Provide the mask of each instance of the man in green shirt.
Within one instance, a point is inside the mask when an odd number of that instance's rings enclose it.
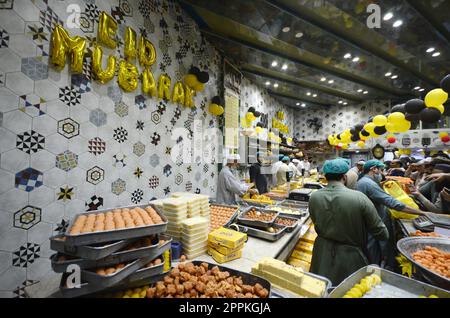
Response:
[[[388,240],[388,232],[372,202],[363,193],[345,188],[346,174],[350,167],[344,159],[327,160],[322,168],[329,186],[313,193],[309,202],[309,211],[318,236],[314,245],[311,268],[311,272],[329,278],[335,287],[351,274],[363,267],[369,265],[366,248],[367,244],[367,234],[371,233],[377,240]]]

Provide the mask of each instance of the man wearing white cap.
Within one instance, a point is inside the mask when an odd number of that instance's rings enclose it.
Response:
[[[219,174],[218,178],[217,199],[216,197],[217,203],[221,204],[236,205],[236,196],[243,196],[246,192],[250,192],[252,194],[257,193],[256,190],[250,189],[255,185],[253,184],[247,185],[236,178],[231,169],[236,168],[239,164],[240,156],[233,154],[227,154],[226,157],[226,162],[224,162],[225,165]]]

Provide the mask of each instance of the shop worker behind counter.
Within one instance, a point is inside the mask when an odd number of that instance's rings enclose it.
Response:
[[[262,156],[263,154],[258,152],[257,155],[256,153],[257,162],[252,164],[249,170],[250,178],[250,182],[255,183],[257,189],[260,194],[267,193],[268,191],[268,181],[266,175],[262,173],[261,168],[262,170]]]
[[[258,190],[250,189],[255,185],[253,184],[248,185],[241,181],[233,174],[232,169],[236,169],[239,164],[240,156],[238,155],[227,155],[225,160],[224,166],[220,172],[218,177],[218,181],[217,194],[216,200],[218,204],[236,205],[236,196],[242,197],[247,191],[252,194],[256,194]]]
[[[329,278],[335,287],[353,273],[363,267],[369,265],[366,249],[367,241],[367,234],[371,233],[377,240],[388,240],[388,232],[372,202],[361,192],[349,189],[345,186],[346,180],[346,174],[350,168],[348,162],[343,159],[327,160],[322,168],[328,183],[327,187],[313,193],[309,201],[309,211],[318,236],[314,244],[311,268],[311,272]]]

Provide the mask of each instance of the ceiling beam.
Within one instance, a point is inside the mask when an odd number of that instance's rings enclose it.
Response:
[[[385,50],[379,41],[374,41],[375,38],[384,40],[383,43],[388,41],[378,33],[369,29],[364,25],[364,30],[360,29],[359,35],[346,29],[342,23],[333,23],[332,19],[322,16],[315,10],[310,9],[306,6],[301,5],[289,0],[262,0],[272,6],[301,20],[306,21],[327,32],[339,39],[380,58],[389,63],[401,69],[405,70],[424,81],[434,86],[438,84],[438,80],[426,74],[426,71],[419,69],[413,65],[405,62],[396,58]],[[341,11],[343,16],[352,17]],[[355,20],[356,23],[362,24]]]
[[[356,102],[363,102],[366,100],[360,97],[338,90],[331,88],[322,86],[312,82],[308,81],[283,73],[275,71],[252,64],[245,64],[241,66],[242,71],[274,80],[286,83],[305,88],[313,89],[319,91],[323,93],[342,98]]]

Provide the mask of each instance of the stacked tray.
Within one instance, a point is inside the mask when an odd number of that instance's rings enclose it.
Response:
[[[150,262],[165,255],[164,260],[170,261],[165,252],[170,249],[172,240],[169,236],[161,235],[167,228],[167,219],[155,205],[134,206],[111,210],[106,210],[77,214],[64,234],[58,235],[51,238],[51,248],[57,252],[51,258],[52,267],[55,272],[63,273],[60,286],[63,297],[75,297],[99,291],[132,281],[161,274],[163,266],[156,266],[152,269],[144,267]],[[75,269],[80,271],[81,286],[70,288],[66,285],[72,285],[69,280],[74,279],[70,275]]]
[[[271,226],[274,230],[274,232],[270,232],[266,230],[245,226],[237,224],[236,225],[235,223],[228,226],[229,228],[237,231],[242,233],[246,233],[247,235],[265,240],[272,242],[274,242],[280,239],[286,232],[286,227],[284,226],[277,225],[275,224]]]

